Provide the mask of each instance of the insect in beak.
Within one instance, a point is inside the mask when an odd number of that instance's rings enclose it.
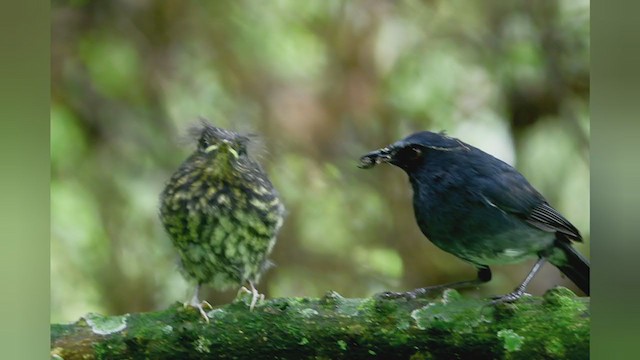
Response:
[[[376,150],[365,155],[360,158],[360,163],[357,167],[364,169],[368,169],[373,167],[381,163],[386,163],[392,160],[393,153],[393,149],[388,147]]]

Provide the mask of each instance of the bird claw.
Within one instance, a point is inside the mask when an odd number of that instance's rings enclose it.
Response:
[[[209,310],[213,310],[213,306],[205,300],[203,300],[203,302],[202,300],[200,304],[203,308],[205,306],[209,308]]]
[[[252,292],[244,286],[243,286],[238,290],[237,297],[241,296],[241,294],[252,294]]]
[[[204,308],[205,306],[212,310],[213,308],[210,303],[205,300],[200,301],[199,296],[200,284],[198,284],[195,289],[194,294],[190,301],[183,304],[183,307],[191,306],[197,309],[208,324],[209,322],[209,318]]]
[[[505,303],[512,303],[524,296],[531,296],[530,294],[526,293],[522,290],[517,289],[516,291],[504,295],[498,296],[496,296],[492,297],[491,305],[495,305]]]
[[[375,295],[375,298],[385,300],[389,300],[403,298],[407,300],[412,300],[416,298],[416,295],[412,292],[398,292],[384,291],[386,292],[379,293]]]
[[[191,301],[183,303],[183,307],[185,308],[188,306],[190,306],[195,307],[200,306],[204,307],[205,306],[209,308],[211,310],[213,309],[212,305],[205,300],[200,301],[202,302],[195,301],[192,299]]]
[[[255,288],[251,282],[250,284],[250,289],[245,288],[247,287],[242,286],[239,290],[237,296],[240,296],[242,292],[243,293],[251,295],[251,301],[249,307],[250,311],[254,311],[253,310],[258,302],[262,302],[265,298],[264,294],[260,294]]]
[[[188,306],[190,306],[197,309],[207,323],[210,323],[209,318],[205,310],[203,309],[206,307],[210,310],[214,309],[213,308],[211,304],[204,300],[200,302],[192,300],[188,302],[184,302],[183,306],[185,308]]]

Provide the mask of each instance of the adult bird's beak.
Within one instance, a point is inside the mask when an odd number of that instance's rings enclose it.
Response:
[[[357,167],[364,169],[368,169],[373,167],[378,164],[382,163],[386,163],[391,161],[395,152],[395,147],[389,146],[371,152],[365,155],[360,158],[360,163]]]

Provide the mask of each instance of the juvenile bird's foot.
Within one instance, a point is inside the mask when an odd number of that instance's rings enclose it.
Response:
[[[249,294],[252,296],[250,304],[250,311],[254,311],[253,310],[258,301],[263,301],[265,297],[264,298],[264,294],[260,294],[254,286],[252,282],[249,282],[250,288],[251,289],[248,289],[244,286],[239,289],[238,294],[243,293]]]
[[[197,285],[193,296],[190,301],[183,304],[184,307],[191,306],[199,310],[200,313],[204,318],[207,323],[209,323],[209,318],[206,313],[204,309],[205,306],[209,308],[209,310],[212,310],[213,308],[210,303],[209,304],[206,300],[200,301],[198,295],[200,287],[200,285]]]
[[[209,322],[209,317],[208,317],[206,312],[204,309],[205,307],[211,310],[213,309],[212,305],[206,301],[204,301],[204,300],[200,302],[196,299],[197,300],[192,299],[192,300],[183,304],[185,308],[189,306],[196,308],[200,313],[207,323]]]

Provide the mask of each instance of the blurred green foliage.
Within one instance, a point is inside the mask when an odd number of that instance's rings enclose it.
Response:
[[[169,176],[194,147],[184,134],[202,116],[219,126],[257,134],[260,140],[253,153],[265,166],[289,211],[272,257],[277,266],[267,273],[258,288],[268,296],[318,296],[330,289],[351,297],[473,278],[474,269],[431,245],[420,233],[413,218],[410,187],[402,171],[388,166],[365,172],[356,168],[358,156],[419,130],[444,130],[516,166],[547,198],[579,228],[587,241],[578,249],[589,256],[589,2],[572,0],[515,1],[292,1],[115,1],[56,1],[52,2],[51,213],[51,321],[68,322],[89,311],[111,314],[157,309],[188,298],[190,286],[179,275],[174,251],[158,220],[158,195]],[[508,292],[521,281],[531,264],[496,268],[493,282],[469,293],[481,296]],[[538,294],[557,283],[575,288],[552,267],[546,267],[529,289]],[[230,301],[235,292],[218,293],[208,290],[201,295],[215,304]]]

